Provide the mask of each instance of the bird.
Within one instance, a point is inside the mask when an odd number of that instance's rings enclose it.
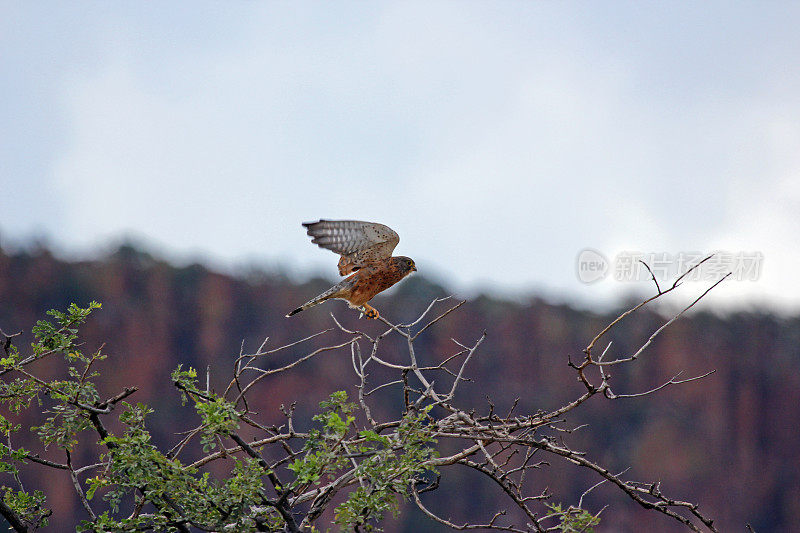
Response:
[[[392,256],[393,251],[399,242],[399,235],[387,226],[379,223],[353,220],[329,220],[321,219],[316,222],[302,223],[314,244],[339,254],[338,270],[340,275],[347,277],[324,292],[287,314],[287,318],[330,299],[342,299],[348,302],[350,307],[361,311],[364,316],[370,319],[378,319],[380,315],[378,311],[367,303],[376,295],[396,284],[417,269],[413,260],[405,256]]]

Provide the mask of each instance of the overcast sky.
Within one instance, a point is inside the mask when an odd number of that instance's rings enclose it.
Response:
[[[323,217],[383,221],[401,234],[397,253],[414,257],[421,271],[465,294],[487,287],[506,295],[534,293],[591,306],[648,286],[647,282],[622,281],[619,266],[631,252],[653,253],[672,269],[685,256],[722,250],[759,261],[757,280],[728,281],[715,291],[714,304],[738,307],[755,303],[797,311],[800,295],[796,272],[800,215],[800,2],[158,2],[0,2],[0,243],[6,246],[43,236],[69,256],[91,254],[129,234],[178,262],[200,258],[223,270],[250,263],[297,272],[334,275],[336,257],[309,244],[300,223]],[[601,253],[609,270],[593,284],[579,281],[577,258],[586,247]],[[683,297],[690,298],[709,284],[690,283]]]

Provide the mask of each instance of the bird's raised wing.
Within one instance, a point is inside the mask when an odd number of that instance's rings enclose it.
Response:
[[[307,229],[307,234],[312,237],[312,242],[322,247],[341,255],[339,263],[339,275],[346,275],[357,270],[369,262],[391,257],[392,252],[399,242],[399,235],[389,227],[379,223],[349,220],[320,220],[316,222],[302,223]]]

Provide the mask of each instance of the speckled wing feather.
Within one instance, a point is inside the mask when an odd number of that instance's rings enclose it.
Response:
[[[382,224],[370,222],[349,220],[319,220],[318,222],[302,223],[307,229],[307,234],[312,237],[312,242],[322,247],[341,255],[339,263],[339,275],[346,275],[359,269],[367,263],[391,257],[392,252],[399,242],[399,235],[389,227]]]

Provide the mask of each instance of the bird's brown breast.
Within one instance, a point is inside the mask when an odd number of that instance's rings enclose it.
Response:
[[[348,294],[344,298],[357,307],[363,305],[379,293],[387,289],[403,279],[407,273],[402,271],[390,258],[389,259],[373,262],[363,267],[350,277],[354,283]]]

